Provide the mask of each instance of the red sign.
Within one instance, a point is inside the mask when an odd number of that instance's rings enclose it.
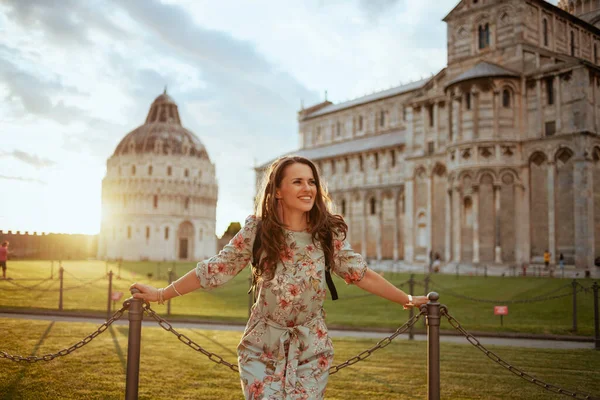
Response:
[[[123,294],[122,292],[112,292],[111,299],[114,301],[118,301],[122,298]]]
[[[494,306],[494,314],[497,315],[508,315],[508,307],[506,306]]]

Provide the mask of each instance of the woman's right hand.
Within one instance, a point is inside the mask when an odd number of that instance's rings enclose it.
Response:
[[[138,289],[141,293],[135,293],[131,296],[136,299],[141,299],[148,302],[158,302],[158,289],[152,286],[144,284],[139,283],[135,283],[130,286],[130,290],[134,288]]]

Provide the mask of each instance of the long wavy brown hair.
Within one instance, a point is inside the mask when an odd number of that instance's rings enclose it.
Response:
[[[311,168],[315,181],[317,191],[314,205],[308,214],[308,229],[312,236],[313,243],[319,243],[324,253],[326,264],[329,268],[333,265],[333,258],[334,248],[333,239],[334,235],[342,240],[346,238],[348,227],[341,215],[333,214],[332,209],[332,202],[325,187],[322,183],[318,170],[313,162],[306,158],[299,156],[284,156],[273,162],[266,171],[263,177],[260,194],[257,198],[255,212],[260,221],[261,227],[260,246],[257,256],[259,262],[254,269],[254,283],[259,279],[269,280],[273,279],[276,267],[281,258],[281,254],[286,245],[284,232],[285,226],[277,212],[276,190],[280,187],[287,167],[296,163],[305,164]]]

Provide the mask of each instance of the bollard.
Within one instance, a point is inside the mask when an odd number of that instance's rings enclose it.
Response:
[[[110,319],[111,315],[111,310],[112,290],[112,282],[113,274],[112,270],[111,270],[108,275],[109,284],[108,285],[108,293],[107,316],[106,320]]]
[[[63,310],[63,274],[64,270],[61,265],[59,272],[60,287],[59,294],[59,303],[58,310],[61,311]]]
[[[173,279],[173,271],[170,267],[168,270],[168,281],[169,285],[172,283]],[[171,312],[171,300],[170,298],[167,302],[167,315],[170,316]]]
[[[440,309],[439,296],[437,292],[432,292],[427,295],[429,301],[426,306],[427,310],[427,314],[426,318],[427,328],[428,356],[427,358],[428,370],[427,380],[428,384],[428,400],[440,400],[440,341],[439,337],[440,329]]]
[[[595,343],[595,349],[600,351],[600,323],[599,319],[598,290],[598,283],[594,281],[593,287],[592,285],[594,300],[594,321]]]
[[[409,294],[413,294],[414,292],[414,282],[415,284],[414,278],[414,274],[411,274],[409,281],[408,280],[409,286]],[[414,338],[413,326],[411,325],[410,329],[409,330],[409,340],[413,340]],[[409,311],[409,319],[413,318],[414,314],[414,311],[412,306]]]
[[[572,281],[573,295],[572,302],[573,308],[572,319],[573,317],[572,326],[572,332],[577,332],[577,285],[578,285],[576,280],[575,279]]]
[[[126,385],[126,400],[138,400],[139,371],[140,357],[141,338],[142,316],[143,318],[142,300],[131,298],[128,310],[129,328],[128,339],[127,362]],[[130,290],[132,294],[140,292],[136,288]]]

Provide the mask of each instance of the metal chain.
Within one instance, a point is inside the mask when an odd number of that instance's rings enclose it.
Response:
[[[376,351],[387,346],[399,335],[408,331],[411,327],[417,323],[421,316],[426,313],[422,310],[420,313],[415,315],[404,324],[397,329],[393,334],[379,341],[376,345],[371,348],[364,351],[342,363],[331,367],[330,366],[329,373],[331,375],[336,373],[340,370],[344,368],[354,364],[367,358]]]
[[[19,287],[19,289],[2,289],[5,291],[13,291],[30,290],[35,288],[49,281],[53,281],[49,278],[45,278],[47,279],[42,280],[38,283],[35,284],[31,286],[27,286],[17,283],[12,280],[8,279],[1,281],[5,281],[15,286]]]
[[[598,397],[594,397],[588,394],[584,394],[570,391],[542,381],[516,367],[513,366],[506,361],[502,359],[497,355],[483,346],[478,339],[464,329],[456,319],[449,314],[445,306],[441,306],[441,314],[446,317],[451,325],[458,331],[475,347],[484,353],[489,358],[514,374],[531,383],[533,383],[551,392],[568,396],[579,399],[585,399],[598,400]]]
[[[144,312],[154,319],[165,331],[173,333],[184,344],[208,357],[212,361],[218,364],[222,364],[235,372],[239,372],[238,366],[225,361],[222,357],[205,349],[184,334],[177,332],[170,323],[161,317],[150,307],[149,303],[143,303]],[[369,349],[364,351],[357,355],[338,365],[330,367],[330,375],[335,373],[342,369],[365,359],[378,350],[390,344],[392,340],[412,327],[425,312],[422,311],[408,320],[405,324],[400,327],[391,335],[379,341],[376,345]]]
[[[74,275],[67,270],[65,269],[62,271],[74,279],[82,283],[87,284],[85,283],[95,282],[102,279],[107,279],[107,275],[103,275],[98,279],[93,279],[88,281],[84,281],[84,280]]]
[[[546,294],[533,297],[528,299],[514,300],[481,299],[477,298],[456,293],[451,289],[446,288],[436,283],[437,282],[430,281],[430,285],[433,285],[444,291],[444,294],[459,298],[476,302],[490,303],[499,304],[497,303],[512,304],[533,303],[561,298],[569,296],[572,296],[572,292],[556,295],[550,296]],[[570,288],[572,284],[569,284],[553,290],[553,292],[569,287]]]
[[[111,318],[104,323],[95,331],[77,343],[54,354],[47,354],[39,357],[37,356],[28,356],[12,355],[4,351],[0,351],[0,358],[4,358],[13,361],[18,362],[25,361],[31,363],[42,361],[50,361],[58,357],[65,356],[84,346],[90,342],[95,338],[108,329],[109,326],[117,320],[121,318],[125,310],[129,309],[130,300],[127,300],[121,309],[114,313]]]
[[[176,331],[169,322],[161,317],[150,307],[149,303],[145,303],[142,305],[144,312],[157,321],[160,326],[165,330],[174,334],[184,344],[208,357],[212,361],[218,364],[222,364],[235,372],[239,372],[238,366],[230,363],[226,361],[220,356],[205,349],[187,336]]]
[[[45,282],[50,281],[54,283],[59,282],[59,281],[47,279],[35,285],[29,287],[22,285],[9,281],[13,285],[20,287],[20,289],[2,289],[8,291],[12,291],[31,290]],[[63,287],[62,291],[68,291],[81,288],[91,284],[93,284],[105,279],[104,277],[100,277],[100,278],[90,281],[84,283],[76,286],[68,287]],[[43,289],[38,289],[35,291],[42,292],[58,292],[62,290],[59,288],[55,288],[50,287]]]

